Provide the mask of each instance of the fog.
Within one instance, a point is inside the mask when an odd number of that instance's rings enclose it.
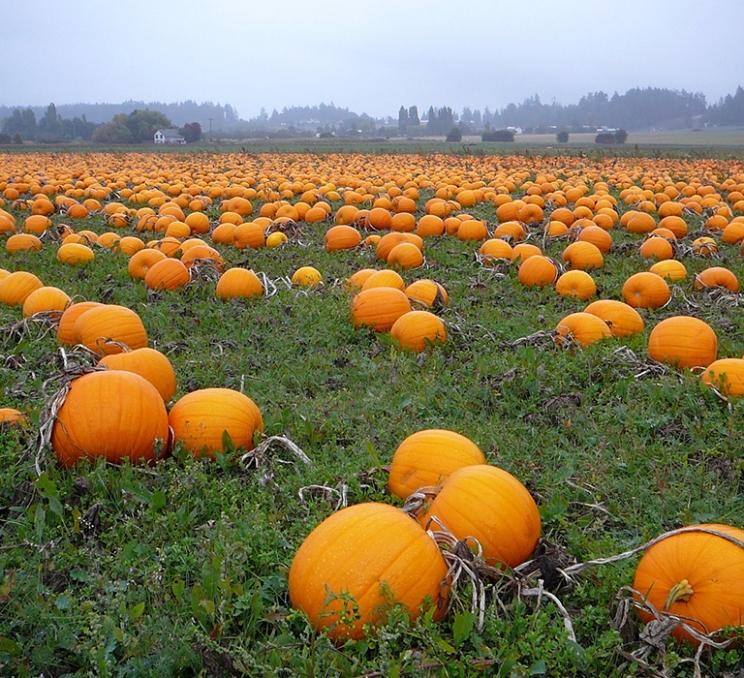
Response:
[[[627,1],[622,3],[537,0],[529,3],[472,0],[466,3],[378,0],[374,3],[288,0],[264,3],[212,0],[208,3],[132,0],[116,4],[82,1],[15,3],[3,0],[0,4],[0,105],[36,105],[90,102],[210,100],[234,105],[243,118],[291,104],[333,103],[373,115],[396,115],[399,105],[498,108],[537,93],[546,102],[571,103],[588,91],[622,92],[634,86],[655,86],[704,92],[710,103],[744,83],[744,42],[739,34],[744,21],[744,3],[736,1]]]

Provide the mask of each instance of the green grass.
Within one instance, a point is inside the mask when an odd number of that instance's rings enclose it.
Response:
[[[477,442],[490,460],[525,481],[541,507],[544,538],[580,560],[619,553],[675,526],[704,520],[740,524],[744,513],[743,461],[744,407],[736,402],[729,409],[689,374],[640,379],[612,353],[624,343],[643,358],[648,331],[659,319],[685,311],[677,298],[664,310],[645,312],[646,333],[623,343],[613,339],[573,353],[550,346],[508,348],[508,341],[553,326],[563,316],[586,305],[518,284],[513,270],[502,281],[484,276],[473,255],[476,246],[449,237],[426,242],[427,269],[404,273],[407,281],[430,276],[447,286],[451,303],[443,318],[462,326],[444,346],[419,357],[397,351],[388,338],[351,328],[348,292],[333,282],[374,263],[370,250],[327,254],[322,248],[322,227],[306,227],[303,242],[275,250],[244,251],[222,248],[227,265],[242,263],[276,277],[309,263],[324,273],[325,286],[309,291],[280,289],[278,295],[244,303],[219,303],[210,282],[148,300],[143,284],[128,280],[125,256],[99,249],[95,263],[81,270],[57,264],[52,243],[39,253],[11,257],[0,251],[0,267],[27,270],[79,297],[125,304],[141,314],[153,345],[169,355],[177,371],[180,395],[207,386],[241,387],[261,407],[269,434],[287,434],[310,455],[310,466],[274,464],[260,472],[243,470],[229,457],[210,463],[179,452],[150,469],[96,465],[64,471],[51,461],[40,479],[35,475],[28,434],[0,430],[0,673],[7,675],[298,675],[317,676],[624,675],[620,636],[611,627],[614,596],[631,580],[636,559],[592,570],[559,595],[574,620],[578,645],[568,642],[560,616],[546,599],[539,608],[507,597],[504,612],[490,600],[484,632],[471,630],[466,612],[456,612],[439,625],[425,619],[412,625],[395,615],[380,636],[336,648],[289,606],[285,576],[294,553],[308,532],[334,509],[320,498],[300,503],[297,490],[306,485],[348,486],[349,502],[395,501],[384,493],[385,466],[402,438],[425,427],[453,428]],[[32,337],[1,347],[0,404],[27,410],[35,422],[46,396],[43,383],[58,371],[55,339]],[[744,313],[703,304],[699,314],[719,333],[721,357],[744,354]],[[605,297],[617,298],[624,279],[647,266],[636,254],[611,253],[595,278]],[[740,649],[706,657],[709,674],[734,671],[744,660]],[[679,657],[692,655],[685,646],[671,646],[666,661],[674,675],[691,675],[690,664],[674,667]],[[723,247],[721,262],[744,280],[744,261],[734,247]],[[0,326],[19,320],[19,309],[1,308]],[[691,274],[710,265],[705,259],[686,258]],[[100,232],[107,230],[98,218],[85,223]],[[492,220],[492,206],[472,210]],[[627,234],[614,231],[617,244],[632,240]],[[564,243],[553,243],[549,253],[559,256]]]

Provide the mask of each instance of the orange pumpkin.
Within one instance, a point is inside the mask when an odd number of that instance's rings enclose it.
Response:
[[[263,431],[264,426],[260,410],[250,398],[238,391],[224,388],[208,388],[191,392],[178,400],[170,411],[168,421],[174,432],[175,441],[182,443],[187,450],[196,456],[203,454],[211,458],[215,458],[216,453],[225,451],[225,436],[228,436],[235,448],[250,450],[254,447],[254,436],[256,432]]]
[[[153,264],[147,271],[144,278],[145,285],[150,289],[170,291],[182,288],[191,281],[191,275],[188,268],[179,260],[171,258],[165,258]]]
[[[412,620],[429,606],[435,607],[435,619],[441,615],[447,566],[435,543],[420,526],[399,509],[380,503],[365,503],[346,508],[333,514],[313,530],[297,551],[290,568],[288,580],[289,595],[293,607],[302,611],[316,629],[326,631],[331,639],[339,641],[364,638],[365,625],[374,626],[384,622],[393,605],[401,605]]]
[[[674,250],[672,244],[665,238],[655,236],[651,236],[645,240],[641,246],[640,251],[641,256],[645,258],[653,258],[660,261],[674,258]]]
[[[423,254],[417,246],[409,242],[402,242],[395,246],[390,252],[387,258],[387,263],[392,266],[398,265],[403,269],[408,269],[420,267],[424,262]]]
[[[396,320],[391,329],[391,335],[400,347],[407,350],[418,352],[424,351],[428,345],[446,342],[447,332],[443,321],[437,316],[427,311],[415,310],[402,315]]]
[[[669,259],[668,260],[660,261],[650,267],[649,272],[656,274],[667,280],[674,282],[686,279],[687,271],[683,263],[677,260]]]
[[[60,246],[57,251],[57,259],[62,263],[75,266],[76,265],[87,264],[95,259],[95,255],[91,248],[85,245],[77,243],[68,243]]]
[[[648,341],[648,352],[651,358],[660,362],[684,368],[707,367],[716,359],[718,346],[717,337],[712,328],[704,322],[696,318],[687,316],[673,316],[658,323],[651,332]]]
[[[568,346],[573,339],[583,347],[605,338],[613,336],[606,322],[597,316],[586,312],[579,312],[568,315],[557,323],[555,341],[558,346]]]
[[[82,314],[91,309],[103,305],[97,302],[86,301],[73,304],[67,307],[61,316],[57,331],[57,341],[62,344],[73,345],[79,343],[79,338],[75,330],[75,324],[77,320]]]
[[[738,292],[740,288],[739,281],[732,271],[723,267],[711,267],[704,270],[695,276],[694,283],[694,288],[698,290],[716,288],[720,287],[728,290],[732,292]]]
[[[303,266],[295,271],[291,278],[292,284],[307,287],[312,287],[318,285],[322,279],[321,273],[315,268],[311,266]]]
[[[58,412],[52,435],[52,446],[60,462],[65,466],[72,466],[82,460],[102,458],[114,463],[129,459],[134,462],[154,460],[157,452],[165,455],[168,438],[168,418],[163,400],[154,386],[139,375],[122,371],[100,371],[87,374],[74,380],[62,406]]]
[[[408,286],[404,291],[407,297],[413,301],[416,301],[425,306],[430,307],[437,305],[442,306],[446,306],[449,300],[447,291],[442,285],[432,280],[422,279],[415,282]]]
[[[130,276],[135,279],[144,279],[147,273],[152,266],[158,262],[166,258],[165,254],[158,250],[149,248],[138,251],[129,259],[127,269]]]
[[[388,269],[385,269],[375,272],[368,276],[362,286],[363,291],[379,287],[389,287],[401,290],[405,290],[405,283],[401,276],[395,271]]]
[[[70,297],[62,290],[56,287],[40,287],[29,294],[24,301],[22,311],[24,317],[28,317],[38,313],[53,311],[64,311],[71,302]]]
[[[401,290],[389,287],[375,287],[377,288],[364,289],[352,299],[351,312],[354,327],[367,326],[378,332],[389,332],[398,318],[411,310],[409,299]]]
[[[223,301],[238,298],[247,298],[259,296],[263,296],[264,292],[264,287],[258,276],[251,270],[237,267],[229,269],[222,274],[216,286],[216,296]]]
[[[154,349],[147,347],[117,354],[106,355],[97,364],[112,370],[121,370],[137,374],[152,384],[158,391],[165,402],[169,401],[176,392],[176,375],[170,360],[162,353]]]
[[[588,305],[583,311],[596,316],[604,321],[609,327],[612,335],[616,337],[632,336],[643,332],[644,326],[644,321],[638,312],[631,306],[622,302],[614,300],[598,300]]]
[[[486,262],[490,259],[502,259],[512,261],[514,257],[513,254],[513,250],[510,244],[504,240],[497,238],[493,238],[484,242],[479,249],[479,253],[484,257]]]
[[[37,236],[26,233],[18,233],[10,236],[7,240],[5,246],[6,250],[10,255],[17,252],[38,251],[42,250],[42,242]]]
[[[557,281],[555,287],[558,294],[562,296],[575,297],[584,300],[588,299],[595,295],[597,291],[596,285],[593,279],[589,274],[582,270],[571,270],[561,275]]]
[[[326,250],[329,252],[352,249],[358,246],[361,242],[361,234],[353,227],[346,225],[337,225],[328,229],[324,237]]]
[[[358,271],[347,279],[346,285],[349,289],[357,291],[361,290],[364,284],[376,271],[375,269],[366,268]]]
[[[655,273],[647,272],[639,272],[629,277],[623,285],[622,294],[626,303],[635,308],[648,308],[655,309],[663,306],[671,299],[671,290],[663,278]]]
[[[534,500],[523,484],[505,470],[489,465],[471,465],[454,471],[445,480],[439,492],[420,517],[420,524],[436,531],[440,529],[439,524],[431,519],[436,518],[459,539],[474,537],[480,542],[486,563],[493,566],[504,565],[515,567],[529,559],[535,548],[541,532],[540,514]]]
[[[75,343],[81,343],[94,352],[103,355],[122,352],[121,344],[131,349],[147,347],[147,334],[140,318],[134,311],[123,306],[115,305],[98,305],[80,314],[75,321],[73,331],[76,338]]]
[[[589,270],[603,267],[604,261],[602,253],[597,246],[590,242],[581,241],[577,241],[566,247],[562,255],[563,260],[569,264],[571,269]]]
[[[528,287],[552,285],[556,280],[558,276],[558,269],[550,258],[543,256],[533,256],[522,262],[519,267],[518,276],[519,282]]]
[[[738,358],[726,358],[713,361],[701,376],[701,379],[704,384],[715,386],[720,392],[727,396],[744,396],[744,359]]]
[[[22,305],[28,296],[34,291],[42,287],[43,283],[37,276],[29,272],[23,271],[16,271],[0,279],[0,303],[7,305]]]
[[[632,588],[638,592],[637,598],[650,603],[656,610],[680,617],[692,628],[703,634],[714,633],[728,626],[740,626],[744,617],[744,577],[740,576],[744,569],[744,548],[721,537],[708,533],[691,531],[671,535],[656,543],[647,550],[638,564]],[[744,542],[744,530],[722,524],[708,524],[697,526],[729,535]],[[696,640],[683,629],[678,626],[673,633],[675,637],[697,644]],[[650,614],[641,610],[640,617],[650,622]]]
[[[486,463],[486,458],[478,446],[466,437],[450,430],[431,429],[419,431],[407,437],[398,447],[393,457],[389,473],[388,486],[392,494],[404,500],[421,487],[439,485],[453,472],[462,467]]]

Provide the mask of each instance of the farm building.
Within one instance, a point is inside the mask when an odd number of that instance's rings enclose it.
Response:
[[[168,129],[158,129],[154,135],[154,144],[185,144],[186,142],[184,138],[177,129],[173,128]]]

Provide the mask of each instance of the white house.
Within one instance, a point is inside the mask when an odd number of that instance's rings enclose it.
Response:
[[[185,144],[186,142],[184,138],[177,129],[173,128],[167,129],[158,129],[154,135],[154,144]]]

